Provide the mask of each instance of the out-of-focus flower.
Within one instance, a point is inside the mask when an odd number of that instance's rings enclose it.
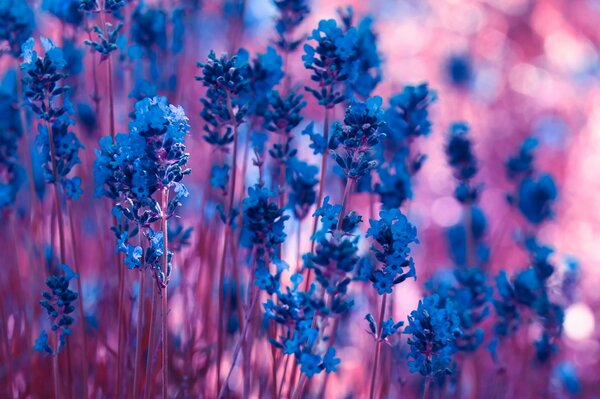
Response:
[[[461,334],[458,315],[451,302],[446,302],[444,306],[440,306],[439,297],[435,293],[419,301],[418,307],[408,317],[408,324],[403,333],[410,335],[408,342],[410,347],[409,362],[409,368],[412,373],[419,373],[426,377],[437,377],[452,373],[451,367],[452,357],[456,350],[456,340]]]

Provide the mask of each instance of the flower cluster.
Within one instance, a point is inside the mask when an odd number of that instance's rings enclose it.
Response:
[[[343,170],[347,178],[355,181],[366,175],[377,165],[376,161],[370,159],[371,150],[381,139],[384,135],[380,132],[385,124],[383,120],[383,113],[381,106],[382,101],[380,97],[373,97],[364,102],[354,102],[347,108],[344,116],[343,125],[339,123],[334,123],[332,141],[344,150],[343,154],[335,150],[331,150],[332,155],[338,164]]]
[[[121,18],[120,9],[126,5],[128,0],[104,0],[99,2],[99,0],[79,0],[79,9],[83,11],[96,13],[103,12],[115,15],[119,18]],[[102,4],[102,6],[99,5]]]
[[[455,87],[459,89],[464,89],[469,87],[473,83],[474,75],[472,60],[468,54],[453,54],[446,60],[445,69],[448,81]]]
[[[429,108],[436,98],[436,93],[430,89],[426,83],[416,86],[405,86],[402,92],[391,97],[389,103],[389,107],[385,112],[384,117],[386,124],[384,131],[386,136],[382,141],[383,145],[379,146],[377,157],[380,163],[377,169],[379,182],[375,184],[374,189],[379,195],[384,209],[398,208],[408,199],[412,198],[412,186],[411,179],[420,169],[426,156],[419,154],[411,155],[411,144],[417,137],[429,135],[431,128],[431,123],[429,119]]]
[[[446,302],[442,307],[438,295],[434,294],[419,301],[418,307],[408,317],[408,324],[404,331],[404,333],[412,336],[407,340],[410,347],[409,360],[409,368],[412,373],[419,373],[425,377],[434,378],[451,373],[452,356],[456,351],[456,340],[461,334],[458,315],[451,302]]]
[[[246,114],[247,108],[246,103],[248,98],[245,94],[248,90],[249,80],[247,75],[248,67],[243,62],[239,62],[237,56],[229,57],[225,54],[218,58],[211,50],[206,63],[197,63],[202,70],[202,75],[195,78],[202,82],[207,89],[205,97],[201,99],[203,106],[201,114],[206,123],[204,129],[206,133],[204,139],[217,150],[226,154],[229,150],[229,146],[234,140],[234,129],[242,123]],[[213,165],[211,176],[211,184],[216,188],[221,188],[225,192],[229,174],[229,165],[224,162]]]
[[[497,321],[495,325],[495,331],[499,338],[511,335],[518,329],[523,308],[528,308],[534,313],[542,328],[542,332],[536,343],[536,358],[542,362],[547,361],[557,349],[555,342],[561,336],[564,312],[561,306],[551,300],[548,288],[548,280],[553,275],[555,268],[548,258],[554,252],[550,247],[539,244],[534,237],[530,237],[525,240],[524,245],[530,256],[530,266],[518,272],[510,281],[505,272],[501,272],[496,280],[498,294],[498,298],[494,300],[494,305],[497,315]]]
[[[351,281],[351,275],[354,271],[359,260],[357,255],[359,237],[353,234],[357,227],[362,221],[362,217],[353,212],[341,217],[342,205],[333,205],[329,203],[329,197],[325,197],[322,205],[314,212],[313,217],[320,217],[321,227],[312,238],[316,241],[315,251],[304,255],[304,267],[314,271],[316,280],[325,293],[330,294],[331,302],[331,313],[340,314],[347,312],[353,305],[353,300],[348,297],[348,286]]]
[[[509,202],[517,207],[525,219],[533,225],[538,225],[549,219],[553,216],[553,207],[558,195],[556,184],[553,177],[549,174],[545,173],[537,173],[533,166],[533,162],[534,158],[533,151],[537,146],[537,140],[530,138],[526,138],[522,144],[517,154],[509,158],[506,164],[506,168],[508,177],[517,183],[518,187],[516,193],[509,195],[508,198]]]
[[[276,40],[276,44],[283,53],[294,52],[303,40],[303,38],[295,38],[294,34],[297,28],[304,20],[310,10],[306,0],[274,0],[275,7],[277,8],[277,15],[275,21],[275,29],[278,36]]]
[[[0,27],[0,44],[7,44],[8,50],[0,49],[0,54],[6,51],[14,57],[18,57],[21,52],[22,45],[29,39],[35,28],[35,20],[33,12],[27,1],[19,0],[0,0],[0,19],[2,23]]]
[[[71,326],[75,320],[71,315],[75,309],[75,302],[78,297],[77,292],[70,290],[69,287],[70,280],[80,277],[65,265],[60,265],[65,274],[52,276],[46,279],[46,285],[50,291],[42,291],[43,300],[40,301],[41,306],[46,310],[51,323],[51,330],[57,338],[53,348],[48,341],[48,333],[43,329],[35,343],[34,350],[54,356],[59,354],[66,344],[66,339],[71,333]]]
[[[285,165],[296,155],[297,151],[290,146],[293,138],[290,134],[294,128],[298,126],[302,120],[301,110],[305,107],[306,103],[303,99],[303,95],[296,95],[293,91],[283,98],[280,95],[278,91],[273,91],[269,97],[269,105],[265,117],[265,128],[269,131],[280,135],[279,143],[275,143],[269,153],[277,162],[280,166]]]
[[[66,23],[76,26],[80,25],[83,19],[83,15],[80,11],[80,0],[43,0],[42,4],[42,8]]]
[[[370,219],[370,227],[367,231],[366,237],[373,237],[374,243],[371,248],[377,260],[382,263],[382,267],[373,270],[370,278],[379,295],[391,294],[393,286],[402,282],[411,277],[416,278],[414,263],[410,255],[409,244],[418,242],[416,229],[398,209],[381,210],[379,220]]]
[[[447,144],[445,149],[449,165],[453,168],[453,172],[456,179],[467,184],[473,176],[477,173],[478,167],[477,160],[473,153],[471,140],[468,138],[469,128],[464,122],[459,122],[451,124],[449,132]]]
[[[314,29],[309,39],[317,42],[316,48],[309,44],[304,45],[305,53],[302,57],[305,67],[312,71],[310,78],[318,84],[318,89],[307,86],[306,90],[312,93],[321,105],[327,108],[331,108],[346,99],[341,86],[350,78],[354,71],[356,48],[357,32],[355,28],[351,28],[344,32],[337,24],[334,19],[320,21],[317,29]]]
[[[100,60],[101,62],[107,59],[113,51],[118,49],[117,41],[119,37],[119,33],[123,26],[120,22],[115,28],[111,23],[106,22],[104,29],[98,26],[94,26],[92,29],[97,36],[97,41],[87,40],[84,43],[89,46],[95,51],[101,54]]]
[[[96,151],[97,156],[94,166],[94,175],[97,195],[103,195],[117,201],[115,213],[120,221],[115,231],[120,241],[119,250],[125,253],[131,269],[140,266],[141,248],[127,244],[127,239],[136,233],[126,228],[126,221],[131,221],[139,228],[147,228],[152,223],[162,218],[167,219],[173,217],[183,198],[189,194],[181,180],[192,171],[186,166],[190,155],[186,153],[185,137],[189,132],[188,120],[182,108],[170,105],[164,97],[145,98],[136,103],[134,116],[130,123],[128,134],[117,134],[114,143],[109,136],[100,140],[100,149]],[[155,276],[160,284],[166,285],[169,275],[166,270],[156,270]],[[162,236],[160,232],[154,233],[149,230],[146,234],[147,238],[158,246]],[[165,202],[171,189],[175,192],[174,197]],[[154,198],[154,193],[161,193],[161,200]],[[147,263],[151,264],[150,257],[146,256]]]
[[[283,62],[282,57],[278,54],[274,48],[269,46],[264,53],[260,53],[251,61],[250,56],[246,50],[242,49],[238,51],[236,64],[243,69],[242,73],[248,82],[241,95],[241,102],[247,105],[247,114],[251,117],[257,119],[256,123],[260,125],[261,121],[263,125],[268,124],[267,115],[272,98],[274,89],[284,76],[282,68]]]
[[[259,185],[248,188],[248,195],[243,201],[243,225],[241,242],[245,247],[253,249],[256,263],[255,276],[255,285],[272,295],[278,289],[279,275],[284,269],[280,266],[275,275],[271,275],[269,268],[271,261],[276,260],[276,248],[285,241],[284,223],[288,218],[273,200],[274,196],[272,192],[266,188]]]
[[[487,274],[478,267],[455,269],[452,274],[452,278],[448,278],[441,273],[426,283],[429,293],[437,293],[440,298],[440,303],[443,304],[447,301],[451,301],[458,314],[462,333],[456,340],[456,349],[465,352],[475,352],[484,341],[485,335],[481,323],[490,313],[490,304],[492,289],[487,283]]]
[[[39,133],[36,139],[40,151],[40,155],[46,177],[50,183],[57,183],[64,189],[67,196],[72,199],[78,199],[81,194],[81,179],[77,177],[69,178],[67,177],[75,165],[80,164],[79,151],[83,146],[75,134],[68,129],[74,122],[71,118],[73,107],[69,98],[69,87],[60,84],[69,76],[64,71],[66,64],[61,49],[55,46],[53,42],[45,38],[40,39],[45,52],[44,57],[39,57],[34,48],[34,41],[31,37],[23,46],[22,53],[23,62],[20,67],[24,73],[22,80],[27,104],[34,112],[40,121],[38,128]]]
[[[382,79],[381,63],[382,63],[378,48],[377,39],[377,35],[373,30],[373,19],[370,17],[365,17],[359,21],[355,29],[357,34],[355,46],[355,60],[353,64],[354,69],[350,78],[347,82],[347,91],[350,98],[358,97],[364,99],[368,98]],[[345,9],[339,9],[338,12],[342,21],[346,31],[352,28],[354,16],[353,7],[349,6]]]
[[[286,172],[286,182],[289,188],[288,206],[293,210],[296,219],[301,220],[307,216],[310,208],[317,200],[317,193],[315,188],[318,183],[317,177],[318,167],[309,164],[294,157],[287,163]]]
[[[367,320],[369,328],[369,332],[376,340],[388,342],[390,338],[399,332],[400,328],[404,325],[403,321],[396,322],[391,318],[382,322],[381,326],[378,327],[373,315],[369,313],[365,316],[365,320]]]
[[[318,311],[324,307],[323,302],[313,299],[314,287],[308,292],[303,291],[299,287],[303,279],[300,274],[295,274],[291,276],[292,287],[286,287],[285,291],[277,290],[277,302],[270,299],[264,304],[266,320],[272,320],[281,325],[282,335],[276,339],[270,337],[269,341],[272,345],[281,350],[284,355],[294,356],[296,363],[300,365],[300,371],[310,378],[320,373],[324,370],[328,373],[336,372],[340,359],[335,357],[336,353],[335,348],[331,346],[324,353],[320,352],[318,343],[319,330],[313,323],[313,319]]]
[[[18,112],[14,112],[17,105],[17,100],[15,96],[16,73],[12,72],[8,73],[0,86],[0,210],[14,203],[18,191],[24,182],[25,176],[25,170],[19,165],[18,158],[18,148],[17,144],[19,139],[22,135],[22,128]]]

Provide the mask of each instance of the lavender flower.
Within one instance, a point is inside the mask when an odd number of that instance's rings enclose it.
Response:
[[[412,336],[407,340],[410,347],[409,364],[410,371],[431,378],[437,377],[452,373],[451,367],[452,357],[456,350],[455,341],[461,334],[458,315],[450,302],[446,302],[445,306],[440,306],[438,296],[434,294],[425,298],[419,302],[418,308],[408,316],[408,325],[405,329],[404,333]]]
[[[70,290],[69,285],[71,279],[80,277],[69,268],[64,263],[61,267],[63,271],[63,275],[57,275],[47,278],[46,283],[49,291],[42,291],[43,300],[39,302],[43,308],[47,311],[48,317],[51,322],[51,330],[56,335],[57,340],[52,347],[48,341],[48,335],[46,331],[42,330],[39,338],[35,341],[34,349],[39,352],[46,353],[53,356],[57,356],[65,346],[67,337],[72,333],[71,327],[74,322],[74,318],[70,315],[75,311],[75,302],[78,297],[77,292]]]
[[[309,44],[304,45],[305,53],[302,58],[306,68],[312,71],[311,79],[318,83],[318,90],[308,86],[304,88],[313,94],[322,106],[331,108],[345,99],[341,85],[350,78],[354,68],[357,34],[353,27],[344,33],[337,25],[334,19],[320,21],[317,29],[313,30],[312,35],[308,38],[317,42],[316,48]]]

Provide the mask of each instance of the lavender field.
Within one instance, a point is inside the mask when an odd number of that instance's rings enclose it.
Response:
[[[600,0],[0,0],[0,398],[297,398],[535,399],[600,398],[600,102]]]

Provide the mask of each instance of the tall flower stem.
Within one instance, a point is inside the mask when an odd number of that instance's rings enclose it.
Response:
[[[231,184],[228,195],[227,206],[225,213],[226,217],[225,224],[225,231],[224,240],[221,257],[219,276],[218,311],[217,315],[218,319],[217,346],[217,360],[216,365],[217,391],[221,391],[221,364],[223,348],[223,322],[224,316],[223,309],[224,279],[227,249],[231,233],[231,227],[229,223],[230,214],[234,203],[236,187],[237,165],[238,139],[238,126],[230,97],[228,95],[227,102],[230,118],[233,122],[233,152]]]
[[[53,362],[53,373],[54,387],[55,399],[61,399],[60,393],[60,389],[59,368],[58,357],[59,339],[58,329],[55,333],[56,349],[56,353],[52,354]]]
[[[385,315],[385,312],[387,300],[387,295],[385,292],[383,295],[378,323],[378,329],[376,339],[376,343],[374,359],[373,370],[371,378],[371,381],[369,398],[372,399],[374,398],[376,383],[376,378],[378,369],[381,346],[382,326]]]
[[[351,190],[353,186],[354,180],[350,178],[347,178],[343,195],[342,200],[342,207],[338,221],[336,229],[338,231],[342,230],[341,229],[343,220],[346,214],[346,211],[347,205],[350,195]]]
[[[254,287],[253,287],[251,295],[252,298],[250,303],[249,308],[246,314],[244,326],[240,338],[237,343],[232,356],[231,365],[223,383],[219,390],[218,399],[223,398],[226,391],[227,385],[233,371],[236,362],[242,347],[242,344],[246,339],[248,332],[252,314],[257,302],[260,295]]]
[[[319,207],[323,201],[324,191],[324,182],[326,174],[328,154],[326,153],[327,149],[325,149],[322,155],[321,161],[321,165],[319,186],[316,206]],[[329,108],[325,108],[324,125],[324,134],[323,134],[325,142],[328,144],[329,140]],[[308,269],[307,276],[304,289],[307,291],[310,285],[311,275],[311,269]],[[318,218],[313,218],[313,225],[312,229],[311,238],[315,234],[318,224]],[[315,243],[314,239],[311,242],[311,253],[314,251]]]
[[[286,377],[288,366],[289,361],[292,356],[291,355],[287,355],[284,364],[283,374],[281,380],[280,386],[279,387],[278,392],[276,397],[279,398],[281,397],[282,392],[284,384]]]
[[[54,195],[55,209],[57,213],[59,234],[60,258],[61,263],[65,264],[65,242],[64,223],[60,198],[60,192],[55,154],[56,155],[53,137],[52,126],[51,122],[47,122],[48,137],[50,150],[50,155],[52,172],[54,183]]]
[[[146,364],[144,388],[143,399],[147,399],[149,395],[150,388],[150,384],[152,372],[152,363],[151,359],[154,345],[156,332],[155,323],[156,291],[156,287],[152,286],[151,305],[150,315],[149,330],[149,336],[147,352],[146,360]]]
[[[306,381],[306,375],[302,372],[301,375],[297,384],[295,387],[294,392],[292,396],[292,399],[298,399],[300,396],[301,392],[303,392]]]
[[[162,292],[162,310],[161,314],[162,318],[162,369],[163,383],[162,398],[167,399],[168,395],[168,335],[167,310],[168,281],[165,282]],[[162,203],[161,207],[162,211],[163,247],[163,272],[167,280],[168,266],[168,224],[166,211],[168,202],[168,189],[166,186],[162,192]]]
[[[429,399],[430,387],[431,382],[429,376],[425,377],[425,383],[422,399]]]
[[[81,283],[81,278],[76,279],[77,288],[79,293],[78,298],[80,323],[78,323],[80,327],[80,331],[82,338],[83,352],[85,355],[82,362],[83,384],[83,391],[84,397],[88,397],[87,390],[88,376],[87,351],[88,346],[87,343],[87,336],[85,330],[85,323],[86,321],[84,312],[82,284]],[[71,237],[73,256],[73,264],[76,273],[80,275],[80,270],[76,252],[77,244],[77,236],[75,232],[72,212],[70,207],[67,208],[68,214]]]
[[[465,236],[465,259],[467,267],[471,267],[475,266],[473,261],[474,251],[473,225],[472,214],[472,209],[470,204],[465,204],[464,209]]]
[[[141,228],[138,234],[139,239],[139,243],[142,249],[141,266],[139,280],[138,307],[136,340],[135,357],[133,387],[133,398],[138,398],[139,372],[140,364],[142,360],[141,340],[143,328],[143,300],[145,280],[145,270],[144,247],[142,241],[142,231]]]
[[[35,181],[33,169],[33,161],[31,155],[31,142],[28,135],[24,134],[24,138],[26,145],[26,155],[27,161],[26,166],[30,176],[29,180],[30,186],[32,211],[32,219],[35,221],[37,217],[36,213],[39,208],[39,201],[36,200],[36,194]],[[19,115],[19,119],[22,131],[24,132],[28,131],[27,126],[25,112],[25,108],[21,105],[23,100],[23,91],[22,82],[23,72],[20,67],[19,59],[15,58],[17,63],[16,67],[17,75],[16,89],[17,103]]]
[[[117,255],[118,281],[118,302],[117,306],[118,326],[118,339],[117,364],[115,380],[117,383],[117,397],[121,398],[121,390],[122,384],[118,383],[121,379],[122,375],[124,334],[125,336],[123,321],[123,308],[125,284],[124,281],[125,277],[120,252]],[[108,85],[109,120],[110,134],[114,144],[116,134],[114,112],[114,92],[112,74],[112,60],[110,54],[107,59],[106,70]],[[106,15],[105,4],[103,4],[100,14],[102,28],[107,36],[106,30],[105,13]]]

